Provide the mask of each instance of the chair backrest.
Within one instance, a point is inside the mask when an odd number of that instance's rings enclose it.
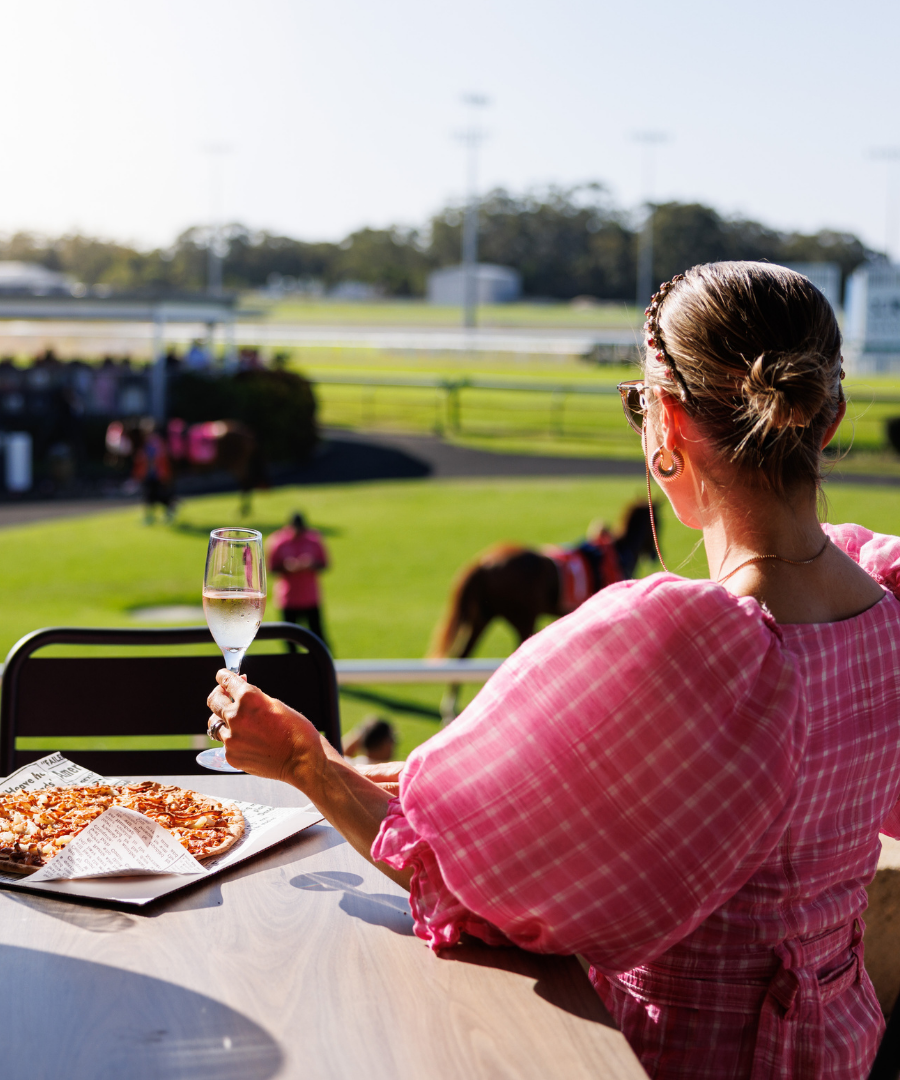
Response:
[[[896,1080],[900,1075],[900,999],[891,1012],[879,1049],[867,1080]]]
[[[39,658],[32,654],[50,645],[129,646],[173,646],[212,642],[207,627],[172,629],[114,629],[52,628],[39,630],[21,639],[8,654],[0,691],[0,776],[45,755],[50,749],[17,749],[17,739],[89,737],[97,740],[125,736],[204,736],[209,716],[206,700],[224,660],[219,656],[178,656]],[[247,656],[241,668],[251,682],[309,718],[334,746],[340,750],[340,721],[334,664],[327,648],[315,634],[292,623],[263,623],[256,640],[281,639],[300,647],[291,652]],[[193,749],[82,749],[69,751],[74,760],[104,775],[203,773]]]

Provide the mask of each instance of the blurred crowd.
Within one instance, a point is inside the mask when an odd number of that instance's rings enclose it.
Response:
[[[117,358],[108,356],[98,363],[89,363],[80,359],[62,361],[49,349],[25,366],[20,366],[11,358],[0,359],[0,426],[8,428],[17,416],[39,416],[62,409],[76,416],[114,417],[144,415],[150,409],[150,369],[146,364],[135,365],[129,357]],[[197,373],[212,373],[220,369],[204,342],[196,340],[183,357],[173,348],[166,353],[166,366],[170,376],[185,371]],[[258,349],[244,347],[226,370],[253,370],[263,366]]]

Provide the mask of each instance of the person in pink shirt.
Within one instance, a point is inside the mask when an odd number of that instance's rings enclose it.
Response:
[[[281,608],[284,621],[298,623],[305,622],[313,633],[326,642],[322,624],[319,574],[328,567],[328,556],[320,534],[308,527],[302,514],[295,513],[287,526],[271,535],[266,545],[268,570],[280,576],[275,587],[275,603]]]
[[[647,311],[644,376],[619,386],[627,420],[641,438],[648,469],[683,523],[702,532],[711,577],[692,581],[667,571],[611,585],[534,637],[508,659],[456,721],[397,764],[354,769],[298,714],[223,669],[208,700],[232,765],[297,785],[360,852],[409,890],[416,933],[434,948],[453,946],[467,933],[492,944],[586,957],[594,985],[651,1077],[663,1080],[860,1080],[868,1074],[884,1025],[863,961],[863,911],[879,853],[879,830],[900,838],[900,539],[853,525],[822,525],[817,511],[822,453],[846,415],[840,333],[831,306],[809,280],[783,267],[754,262],[697,266],[662,286]]]

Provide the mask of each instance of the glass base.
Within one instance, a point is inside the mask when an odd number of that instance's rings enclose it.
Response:
[[[227,773],[243,773],[243,770],[231,766],[226,760],[224,747],[219,747],[208,749],[198,754],[196,758],[197,763],[209,770]]]

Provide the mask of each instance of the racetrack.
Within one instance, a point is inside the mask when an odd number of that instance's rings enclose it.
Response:
[[[500,453],[453,444],[434,436],[363,432],[333,429],[327,430],[313,460],[301,466],[273,470],[272,486],[299,485],[313,486],[383,480],[432,478],[439,479],[507,477],[643,477],[644,465],[638,460]],[[0,503],[0,528],[43,520],[90,515],[140,503],[140,498],[128,497],[34,500]],[[225,475],[188,477],[179,486],[179,495],[188,496],[235,490],[233,479]],[[900,486],[900,476],[870,476],[836,472],[829,477],[829,484]]]

